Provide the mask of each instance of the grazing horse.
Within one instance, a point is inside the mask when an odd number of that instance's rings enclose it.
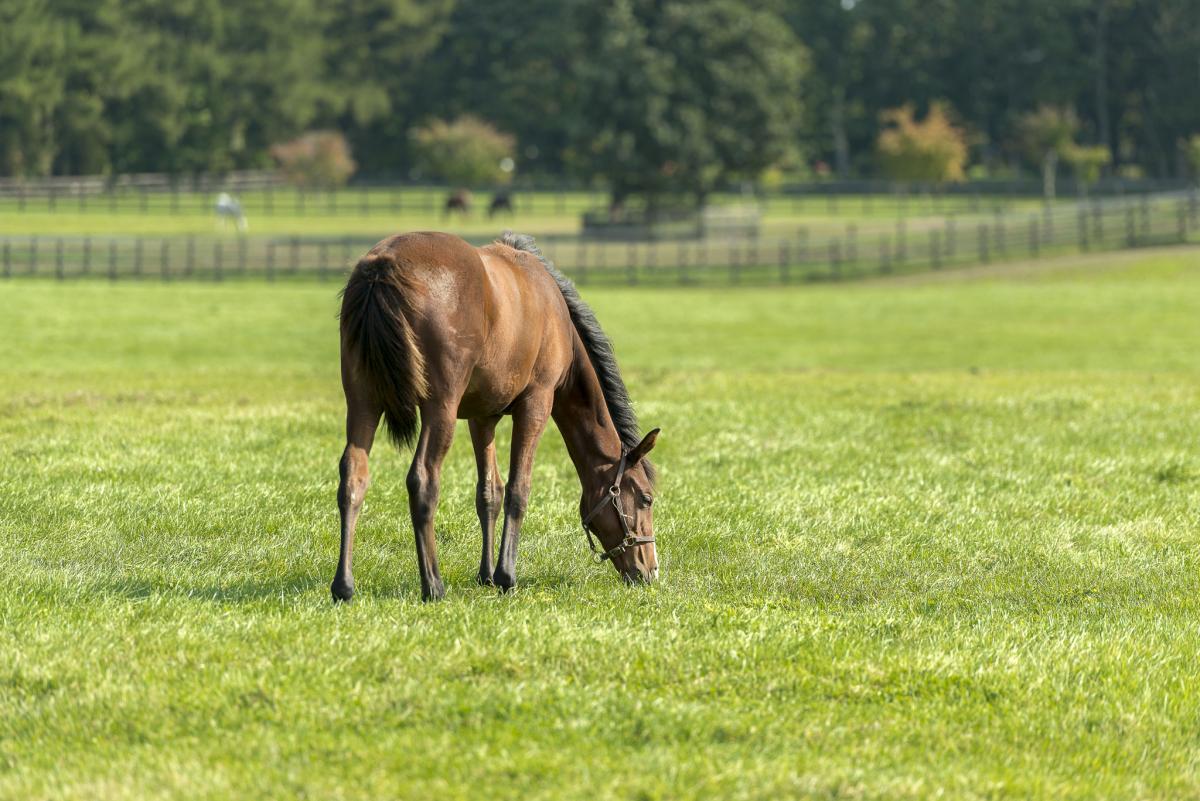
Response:
[[[498,213],[502,211],[511,214],[514,212],[511,193],[507,189],[497,190],[491,199],[488,209],[488,218],[491,219]]]
[[[473,199],[471,194],[468,190],[460,189],[448,196],[445,202],[443,210],[443,218],[447,217],[453,212],[458,212],[465,217],[470,213]]]
[[[415,233],[385,239],[359,260],[343,292],[340,317],[342,381],[347,404],[347,442],[340,464],[338,501],[341,523],[340,557],[331,590],[335,600],[350,600],[354,591],[351,564],[355,526],[368,485],[368,457],[381,416],[396,446],[417,441],[407,483],[423,600],[444,596],[436,552],[434,521],[443,462],[454,436],[456,419],[468,419],[478,473],[476,504],[483,540],[478,582],[507,590],[515,586],[518,541],[527,506],[534,453],[548,420],[553,417],[581,482],[580,515],[589,544],[599,561],[609,561],[628,582],[652,581],[658,573],[652,518],[654,469],[646,457],[656,442],[658,428],[640,438],[636,418],[607,337],[573,285],[543,258],[531,237],[506,233],[501,240],[480,249],[446,233]],[[494,439],[496,425],[504,414],[514,418],[507,486],[500,476]],[[503,523],[498,560],[493,564],[493,530],[502,511]]]
[[[227,193],[222,192],[218,196],[214,209],[222,228],[226,225],[227,221],[233,221],[238,231],[244,232],[248,229],[248,224],[240,202]]]

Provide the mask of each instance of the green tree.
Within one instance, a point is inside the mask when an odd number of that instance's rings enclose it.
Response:
[[[1056,179],[1058,162],[1073,144],[1080,123],[1073,110],[1043,104],[1035,111],[1025,114],[1020,121],[1021,141],[1030,159],[1041,165],[1044,195],[1046,199],[1053,199],[1056,194]]]
[[[776,14],[729,0],[616,0],[610,5],[581,4],[578,21],[588,38],[577,72],[579,105],[572,117],[570,158],[583,175],[604,177],[616,203],[633,194],[642,194],[652,204],[665,193],[687,193],[700,200],[720,181],[756,174],[783,155],[792,139],[798,119],[802,48]]]

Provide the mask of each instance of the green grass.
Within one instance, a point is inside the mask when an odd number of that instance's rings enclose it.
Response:
[[[589,562],[576,517],[577,485],[556,431],[549,431],[539,452],[516,592],[505,597],[472,585],[478,549],[469,440],[461,431],[446,469],[438,525],[446,602],[421,605],[403,482],[407,457],[379,446],[359,537],[356,603],[338,609],[327,598],[336,552],[335,469],[342,442],[333,285],[0,283],[0,552],[10,575],[0,602],[0,798],[929,798],[1200,798],[1200,550],[1200,266],[1196,250],[1078,260],[992,279],[753,290],[586,290],[612,336],[645,423],[659,425],[661,582],[633,590]]]

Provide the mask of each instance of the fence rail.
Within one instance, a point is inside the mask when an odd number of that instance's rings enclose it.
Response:
[[[598,242],[577,238],[547,238],[542,243],[549,256],[578,284],[615,284],[782,283],[852,279],[872,275],[900,274],[1080,251],[1102,251],[1196,241],[1200,232],[1200,195],[1193,191],[1122,199],[1093,199],[1082,203],[1044,207],[1033,213],[1000,212],[956,215],[912,221],[904,218],[876,224],[851,223],[838,232],[817,234],[803,227],[784,237],[655,242]],[[136,278],[168,281],[186,279],[221,280],[249,276],[280,280],[302,277],[341,278],[374,240],[362,238],[255,237],[230,235],[167,237],[0,237],[0,277],[51,276],[61,279],[96,276],[114,280]]]
[[[178,181],[168,175],[51,178],[32,181],[0,178],[0,213],[74,213],[212,215],[217,194],[223,191],[235,194],[249,217],[345,216],[415,212],[434,215],[442,211],[451,188],[429,183],[364,181],[338,190],[315,190],[283,185],[275,172],[251,172],[220,176],[199,176]],[[751,187],[715,192],[708,199],[714,204],[757,202],[765,214],[822,210],[832,214],[894,212],[898,214],[973,212],[1006,208],[1040,198],[1041,183],[1028,181],[985,182],[939,185],[863,180],[786,185],[770,189]],[[581,214],[585,211],[608,208],[605,191],[570,184],[518,183],[510,188],[516,210],[523,213]],[[1185,182],[1129,181],[1111,179],[1088,188],[1091,197],[1126,197],[1188,191]],[[1060,183],[1061,196],[1078,201],[1082,188],[1067,180]],[[492,188],[476,189],[476,206],[485,207]]]

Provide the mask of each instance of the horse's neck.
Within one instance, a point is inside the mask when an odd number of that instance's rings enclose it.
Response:
[[[619,461],[622,447],[621,440],[609,413],[597,375],[579,341],[576,337],[575,358],[571,380],[559,390],[552,413],[584,489],[588,489],[604,479],[609,467]]]

